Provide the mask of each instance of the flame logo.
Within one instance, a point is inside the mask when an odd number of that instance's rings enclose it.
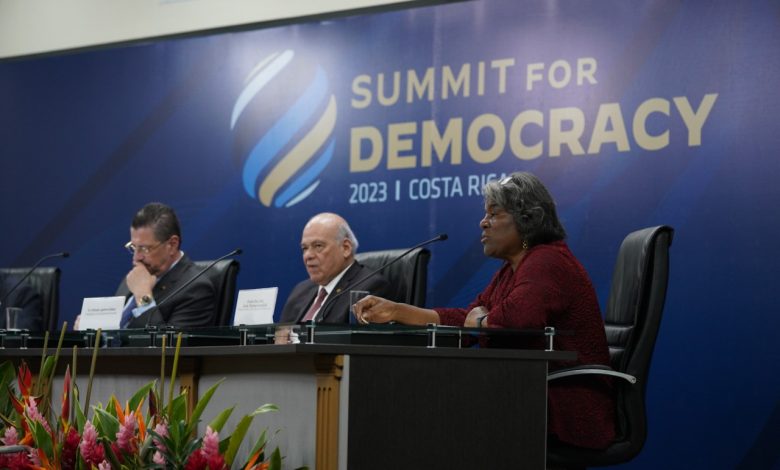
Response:
[[[333,132],[336,123],[337,109],[335,97],[330,93],[328,79],[320,66],[316,66],[312,76],[304,86],[292,91],[299,93],[274,121],[261,126],[261,136],[248,146],[242,174],[243,187],[249,196],[258,200],[266,207],[289,207],[308,197],[320,183],[319,176],[329,163],[333,155],[335,143]],[[291,67],[295,54],[291,49],[269,55],[257,64],[247,77],[245,86],[234,104],[230,125],[233,132],[242,115],[251,107],[261,107],[279,96],[262,92],[275,82],[282,82],[280,76]],[[277,87],[285,85],[277,83]]]

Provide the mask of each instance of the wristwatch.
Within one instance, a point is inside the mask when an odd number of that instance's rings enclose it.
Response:
[[[477,326],[478,328],[482,328],[483,326],[483,322],[487,315],[482,315],[477,318]]]
[[[148,295],[145,295],[141,297],[139,304],[140,307],[146,306],[152,303],[153,302],[153,298],[152,297]]]

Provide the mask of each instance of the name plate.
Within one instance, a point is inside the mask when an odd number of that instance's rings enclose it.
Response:
[[[84,298],[79,321],[79,330],[95,329],[112,330],[120,329],[122,314],[125,303],[125,297],[121,296],[110,297]]]
[[[240,290],[238,294],[236,309],[234,317],[233,325],[251,325],[268,324],[273,322],[273,315],[278,291],[278,287],[265,288],[246,290]]]

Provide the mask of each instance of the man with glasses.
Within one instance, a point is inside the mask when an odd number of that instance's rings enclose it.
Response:
[[[119,287],[117,294],[126,296],[128,300],[123,313],[121,328],[143,328],[148,325],[169,325],[181,327],[213,326],[216,320],[216,296],[214,286],[206,277],[201,277],[170,299],[164,299],[179,286],[195,276],[200,271],[180,248],[182,238],[179,221],[173,209],[161,203],[148,203],[136,213],[131,223],[130,240],[124,247],[132,254],[132,267]],[[164,304],[157,307],[164,300]]]
[[[342,291],[372,271],[354,260],[359,243],[347,222],[339,215],[332,213],[321,213],[310,219],[304,228],[301,240],[302,258],[310,279],[299,283],[290,294],[281,314],[280,322],[299,322],[312,320],[327,323],[349,323],[349,294],[340,295]],[[380,296],[389,294],[389,282],[379,273],[353,288]]]

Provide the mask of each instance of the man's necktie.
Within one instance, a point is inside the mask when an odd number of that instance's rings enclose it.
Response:
[[[312,320],[314,316],[322,305],[323,301],[327,295],[327,292],[324,287],[321,287],[318,295],[314,302],[310,308],[307,312],[303,319],[304,322]]]
[[[126,328],[132,319],[133,315],[132,311],[137,305],[134,296],[131,295],[130,300],[123,310],[122,318],[120,324],[120,328]]]

